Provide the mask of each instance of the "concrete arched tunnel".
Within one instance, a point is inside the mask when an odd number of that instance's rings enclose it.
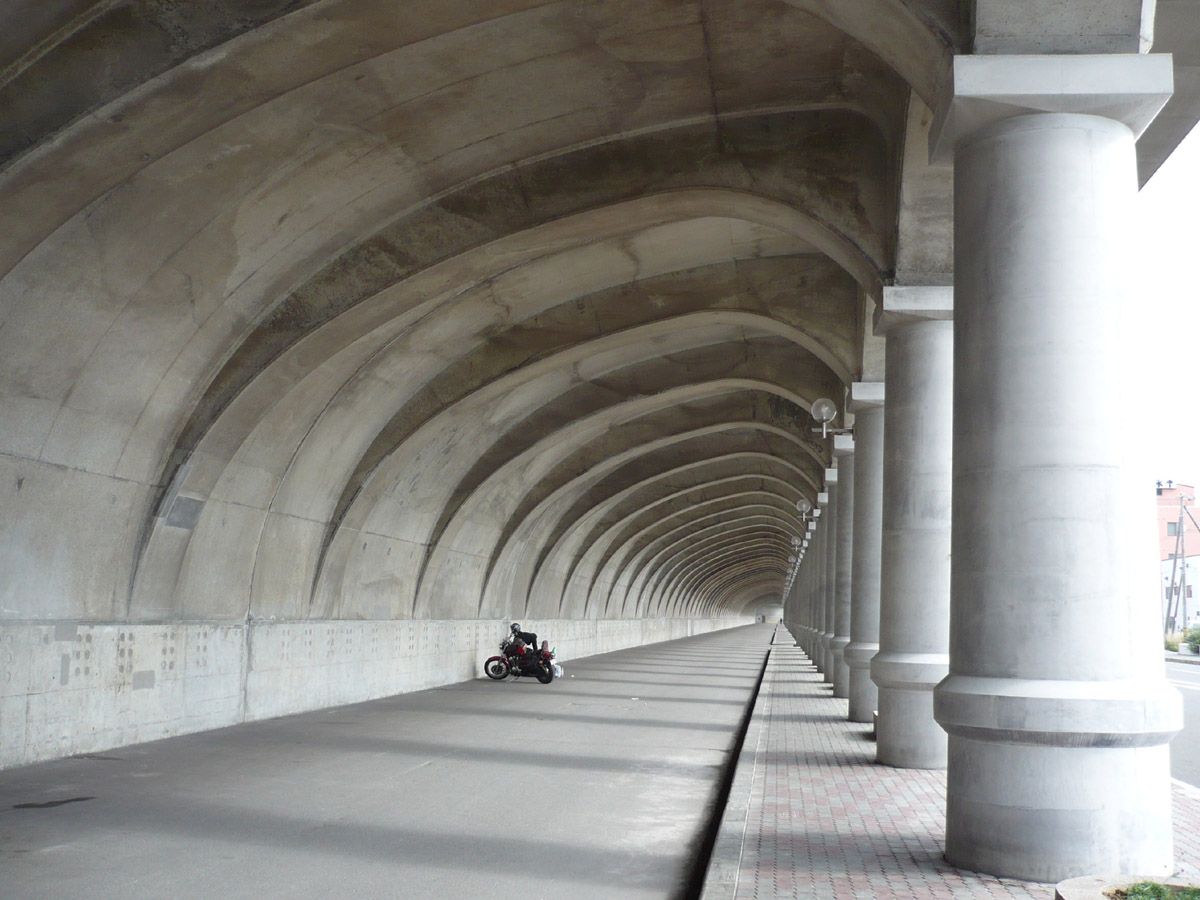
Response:
[[[973,274],[955,276],[965,239],[983,241],[986,275],[1026,270],[1000,257],[1056,244],[1042,239],[1013,248],[954,207],[957,177],[1021,180],[1026,161],[971,168],[954,156],[988,129],[1064,115],[1119,123],[1123,191],[1150,175],[1200,116],[1200,82],[1170,74],[1197,71],[1200,39],[1186,2],[1159,2],[1156,53],[1146,54],[1153,3],[1069,1],[1033,11],[1014,0],[884,0],[860,5],[797,0],[627,0],[379,3],[368,0],[251,0],[175,5],[145,0],[14,0],[0,14],[0,634],[6,667],[0,701],[0,766],[11,766],[471,679],[510,620],[554,636],[563,660],[782,617],[815,659],[868,673],[881,638],[836,623],[837,566],[812,574],[816,546],[834,547],[835,484],[850,485],[849,463],[810,412],[815,399],[833,399],[840,431],[882,416],[882,397],[943,377],[904,378],[901,344],[919,323],[972,336]],[[990,385],[991,350],[1012,354],[1023,313],[982,326],[985,342],[953,363]],[[1031,87],[1043,65],[1089,67],[1071,97]],[[950,542],[948,436],[944,486],[907,508],[939,516],[938,541]],[[934,649],[920,680],[944,676],[950,650]],[[1077,678],[996,670],[980,677]],[[1108,75],[1108,65],[1136,67],[1138,78]],[[876,577],[854,564],[856,591]],[[1010,61],[1031,76],[1007,82]],[[1038,517],[1014,506],[1005,522]]]
[[[887,267],[894,206],[890,158],[903,126],[903,80],[846,35],[840,84],[814,83],[777,109],[779,90],[830,62],[789,53],[754,73],[764,41],[781,49],[816,26],[810,16],[765,2],[783,31],[732,5],[709,48],[744,78],[713,110],[697,13],[665,5],[618,23],[599,7],[569,13],[557,5],[431,17],[334,2],[252,20],[172,21],[149,4],[123,4],[132,22],[98,6],[53,39],[12,71],[3,279],[7,490],[5,616],[43,622],[17,638],[55,667],[67,650],[61,697],[97,695],[116,717],[83,734],[56,734],[48,721],[5,745],[6,764],[473,676],[502,619],[555,623],[565,657],[743,623],[780,604],[793,540],[804,536],[797,499],[815,500],[830,462],[807,407],[863,374],[865,311]],[[179,693],[151,731],[123,706],[132,686],[160,695],[197,676],[213,687],[201,713]],[[169,60],[148,51],[149,30],[180,27],[215,44]],[[103,52],[131,69],[81,84],[71,69]],[[829,103],[862,73],[880,80],[869,93]],[[69,91],[28,95],[47,76]],[[835,40],[831,25],[806,40]]]

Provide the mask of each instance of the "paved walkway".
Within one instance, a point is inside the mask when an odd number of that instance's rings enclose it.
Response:
[[[716,785],[754,695],[774,628],[759,625],[566,662],[565,677],[552,683],[475,681],[366,703],[245,725],[0,772],[0,899],[5,900],[216,900],[468,900],[503,897],[568,900],[663,900],[683,896],[709,823]]]
[[[945,771],[905,770],[876,765],[869,726],[846,722],[847,700],[833,698],[816,669],[781,626],[776,637],[709,872],[703,900],[974,900],[980,898],[1049,900],[1054,886],[977,874],[952,867],[942,859]],[[1177,865],[1188,875],[1200,874],[1200,791],[1176,781],[1174,818]]]

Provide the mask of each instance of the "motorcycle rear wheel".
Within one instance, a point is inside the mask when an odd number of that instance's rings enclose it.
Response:
[[[502,680],[510,674],[509,664],[505,658],[497,656],[488,659],[485,663],[485,674],[490,678],[496,680]]]
[[[554,678],[554,671],[549,665],[544,663],[540,665],[536,676],[538,681],[543,684],[548,684],[552,682]]]

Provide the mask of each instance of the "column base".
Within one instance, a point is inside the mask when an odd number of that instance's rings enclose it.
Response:
[[[849,637],[836,635],[832,643],[833,653],[833,696],[844,699],[849,697],[849,668],[844,657],[844,651],[849,642]]]
[[[819,651],[820,655],[820,661],[818,667],[822,674],[824,683],[832,683],[833,679],[833,669],[832,665],[833,659],[831,649],[831,643],[834,636],[830,633],[822,633]]]
[[[1022,880],[1053,882],[1080,875],[1165,874],[1171,872],[1173,858],[1168,741],[1182,726],[1182,699],[1162,677],[1135,681],[1054,681],[950,675],[934,691],[935,716],[948,733],[947,828],[946,858],[954,865]]]
[[[932,684],[927,690],[909,690],[879,687],[878,692],[878,716],[876,738],[876,761],[881,764],[900,768],[943,769],[947,767],[947,735],[933,718]]]
[[[878,644],[852,641],[843,652],[844,659],[849,668],[848,696],[849,702],[848,720],[852,722],[865,723],[872,723],[878,706],[878,691],[870,675],[870,660],[879,650]]]
[[[1036,746],[992,743],[950,736],[945,858],[953,866],[1009,878],[1050,883],[1082,875],[1167,875],[1174,869],[1168,746],[1117,748]]]
[[[871,676],[878,688],[877,763],[901,768],[944,769],[947,764],[947,734],[934,718],[933,689],[947,675],[949,659],[947,654],[892,651],[882,650],[872,658],[870,666]]]

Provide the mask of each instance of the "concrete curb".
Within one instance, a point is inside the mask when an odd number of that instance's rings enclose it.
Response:
[[[750,720],[735,766],[735,773],[721,818],[715,843],[708,862],[702,891],[699,900],[733,900],[737,889],[748,810],[750,802],[756,760],[764,731],[765,705],[761,699],[772,690],[772,681],[765,676],[754,699]],[[778,632],[768,650],[765,672],[769,670],[774,649],[781,642]]]
[[[1200,665],[1200,656],[1167,654],[1165,657],[1165,662],[1175,662],[1192,665]]]

